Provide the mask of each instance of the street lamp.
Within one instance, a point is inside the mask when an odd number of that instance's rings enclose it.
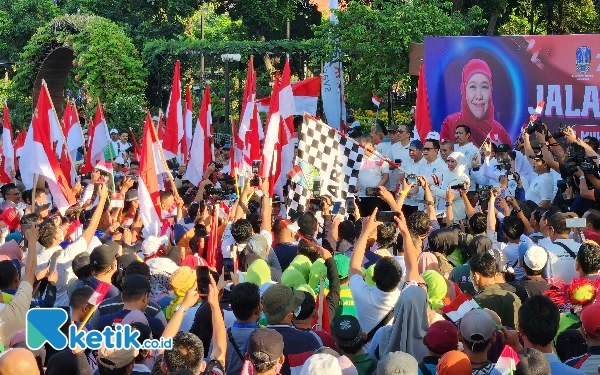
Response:
[[[229,63],[234,62],[238,62],[242,59],[240,54],[222,54],[221,56],[222,60],[225,64],[225,124],[227,129],[227,132],[231,131],[231,128],[229,120],[230,99],[229,94],[230,79],[229,74]]]

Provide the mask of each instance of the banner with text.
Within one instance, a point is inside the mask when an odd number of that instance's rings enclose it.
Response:
[[[460,125],[468,125],[471,129],[473,142],[479,145],[491,131],[502,143],[515,140],[522,128],[529,120],[531,114],[535,114],[538,103],[544,100],[545,106],[540,118],[552,131],[558,129],[561,124],[573,126],[579,137],[600,136],[600,108],[598,90],[600,83],[600,39],[595,35],[538,35],[534,36],[460,37],[425,37],[425,75],[433,129],[440,131],[442,139],[448,139],[455,142],[455,128]]]

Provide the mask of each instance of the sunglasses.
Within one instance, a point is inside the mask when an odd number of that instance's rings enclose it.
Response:
[[[423,147],[422,150],[429,151],[429,150],[433,150],[433,148],[429,147]]]

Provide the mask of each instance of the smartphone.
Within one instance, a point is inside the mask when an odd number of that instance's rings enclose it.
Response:
[[[408,176],[407,174],[406,180],[408,184],[417,185],[418,185],[418,180],[417,176],[413,174],[409,174]]]
[[[208,267],[206,266],[198,266],[196,270],[197,272],[197,283],[198,291],[201,296],[205,296],[208,295],[208,291],[210,283],[210,271]]]
[[[309,202],[310,206],[310,211],[314,213],[321,211],[322,211],[323,207],[323,202],[321,198],[313,198],[312,200],[311,198]]]
[[[321,178],[319,177],[315,177],[313,180],[313,186],[312,188],[313,196],[320,196],[321,194]]]
[[[331,213],[332,215],[336,215],[340,212],[341,204],[343,202],[335,202],[333,205]]]
[[[566,226],[569,228],[585,228],[587,224],[585,218],[567,218],[566,221]]]
[[[378,197],[379,195],[379,188],[377,187],[368,187],[365,189],[366,195],[366,196],[373,197]]]
[[[252,163],[252,173],[256,175],[259,174],[260,170],[261,161],[259,160],[253,160]]]
[[[355,206],[354,208],[355,201],[354,197],[350,197],[346,198],[346,210],[348,214],[354,214],[355,212]]]
[[[234,264],[232,258],[224,258],[223,261],[223,266],[224,280],[229,281],[231,281],[233,272],[235,272],[234,268]]]
[[[376,216],[376,220],[382,222],[395,222],[395,217],[397,217],[398,213],[394,211],[378,211]]]

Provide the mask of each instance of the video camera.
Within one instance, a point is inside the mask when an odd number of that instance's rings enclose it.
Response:
[[[497,192],[501,191],[499,186],[488,185],[484,185],[479,188],[478,192],[478,196],[479,204],[482,209],[483,210],[487,210],[487,208],[489,204],[489,200],[492,192]]]
[[[230,199],[232,194],[235,194],[235,187],[227,186],[221,188],[217,188],[212,185],[207,185],[204,190],[206,196],[211,196],[214,200],[219,201]]]
[[[525,129],[526,133],[530,135],[536,132],[543,134],[546,138],[547,142],[550,138],[549,134],[551,134],[552,138],[557,139],[564,137],[564,132],[568,129],[568,125],[560,125],[559,130],[554,132],[550,133],[546,125],[542,123],[541,119],[537,119],[534,121],[529,123]]]

